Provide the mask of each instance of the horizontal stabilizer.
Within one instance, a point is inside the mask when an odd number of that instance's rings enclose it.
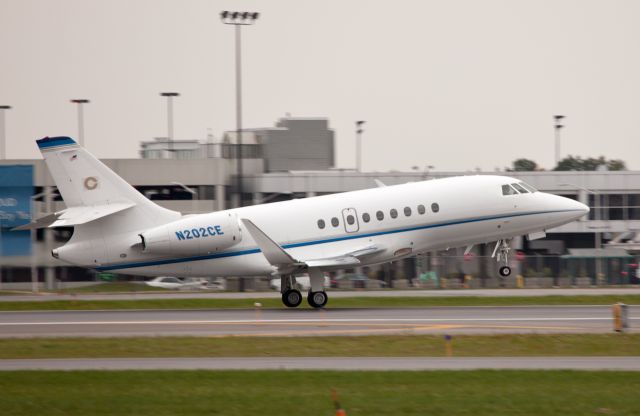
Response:
[[[60,215],[55,213],[37,219],[34,221],[21,226],[15,227],[10,231],[19,231],[37,229],[49,227],[53,223],[56,221],[59,216]]]
[[[28,224],[13,229],[15,230],[26,230],[42,228],[50,228],[72,226],[83,224],[99,219],[135,206],[134,202],[121,202],[112,204],[89,206],[78,206],[69,208],[53,214],[48,215]]]
[[[131,202],[122,202],[107,205],[85,206],[72,207],[62,211],[62,215],[49,227],[57,227],[78,225],[87,223],[98,219],[124,210],[135,206],[135,204]]]

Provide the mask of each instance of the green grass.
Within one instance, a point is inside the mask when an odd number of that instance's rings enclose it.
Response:
[[[335,415],[330,392],[336,388],[342,406],[349,416],[394,415],[510,415],[569,415],[573,416],[607,414],[622,416],[640,414],[640,372],[540,371],[483,371],[373,372],[302,371],[77,371],[69,372],[37,371],[3,372],[0,378],[0,408],[5,416],[34,415],[134,415],[138,416],[209,415]]]
[[[152,287],[142,283],[120,282],[107,282],[104,283],[61,290],[60,293],[77,293],[81,294],[90,293],[122,293],[151,292],[157,292],[164,293],[168,291],[162,288]]]
[[[557,295],[534,297],[414,297],[364,297],[330,298],[327,308],[401,307],[458,306],[507,306],[530,305],[610,305],[617,302],[640,305],[640,295],[587,295],[565,296]],[[0,311],[41,310],[93,310],[116,309],[203,309],[226,308],[253,308],[254,302],[260,302],[266,308],[284,308],[279,298],[223,299],[144,299],[122,300],[57,300],[35,301],[0,301]],[[305,301],[300,307],[308,308]]]
[[[272,337],[224,337],[220,338],[196,337],[86,338],[0,339],[0,359],[53,358],[185,357],[306,356],[445,356],[445,344],[443,336],[427,335],[405,335],[400,336]],[[453,351],[455,356],[640,356],[640,334],[506,334],[502,335],[461,335],[453,337]]]

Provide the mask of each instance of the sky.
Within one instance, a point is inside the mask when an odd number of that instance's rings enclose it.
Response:
[[[258,11],[261,16],[253,26],[242,28],[244,127],[269,127],[286,114],[296,117],[327,117],[336,133],[336,163],[339,168],[355,167],[355,120],[366,120],[363,137],[363,171],[408,170],[429,165],[440,171],[497,170],[511,165],[512,160],[526,156],[548,170],[554,166],[553,114],[567,115],[562,133],[562,154],[623,159],[630,169],[640,170],[640,1],[604,0],[393,0],[271,0],[267,1],[159,0],[0,0],[0,104],[14,107],[6,112],[7,157],[12,158],[40,158],[34,140],[46,136],[77,136],[77,112],[70,98],[91,99],[85,110],[85,137],[87,148],[100,158],[138,158],[139,142],[167,135],[166,102],[158,95],[162,91],[180,92],[174,103],[175,138],[205,140],[209,131],[216,137],[235,128],[234,28],[220,23],[221,10]]]

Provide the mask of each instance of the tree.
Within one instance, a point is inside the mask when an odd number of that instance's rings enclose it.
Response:
[[[627,170],[626,165],[624,161],[620,159],[612,159],[607,162],[608,170],[613,171],[618,171]]]
[[[524,158],[520,158],[512,162],[512,168],[508,170],[511,171],[533,171],[538,170],[538,166],[536,162],[532,160]]]
[[[624,161],[617,159],[606,160],[604,156],[596,158],[591,157],[583,159],[581,157],[569,155],[560,161],[554,169],[556,171],[595,171],[601,166],[605,166],[607,170],[617,171],[626,170],[626,165]]]

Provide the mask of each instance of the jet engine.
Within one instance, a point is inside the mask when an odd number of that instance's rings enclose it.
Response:
[[[221,251],[237,244],[241,241],[241,229],[236,216],[228,212],[215,212],[217,213],[204,214],[186,217],[145,231],[139,234],[141,241],[143,252],[158,254],[173,254],[194,255],[209,254]]]

